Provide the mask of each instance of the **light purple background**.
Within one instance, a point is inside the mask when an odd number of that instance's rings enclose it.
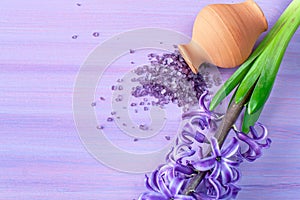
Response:
[[[0,6],[0,135],[0,199],[31,199],[102,199],[113,200],[137,198],[139,193],[145,190],[142,174],[130,174],[118,172],[100,164],[85,150],[77,134],[72,115],[72,91],[77,72],[87,56],[95,47],[115,34],[132,29],[147,27],[167,28],[190,35],[194,18],[202,7],[210,3],[229,3],[242,1],[216,0],[207,1],[193,0],[176,0],[164,1],[160,0],[144,1],[117,0],[103,1],[90,0],[74,1],[65,0],[47,1],[34,0],[28,1],[2,0]],[[241,168],[243,175],[240,185],[243,189],[237,199],[298,199],[300,192],[300,144],[299,123],[300,101],[299,97],[300,75],[299,63],[300,49],[300,32],[298,31],[292,40],[285,56],[273,91],[260,121],[268,126],[273,143],[270,150],[265,151],[264,157],[253,164],[243,164]],[[257,0],[264,12],[271,26],[290,1],[276,0]],[[234,70],[221,70],[225,80]],[[100,32],[100,37],[92,37],[93,32]],[[78,35],[77,39],[72,39],[72,35]],[[82,3],[81,7],[75,4]]]

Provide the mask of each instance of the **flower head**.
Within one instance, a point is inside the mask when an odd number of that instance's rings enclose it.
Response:
[[[181,165],[177,164],[175,165],[162,165],[159,169],[152,172],[150,176],[146,176],[145,182],[146,186],[149,191],[145,192],[139,196],[139,200],[195,200],[194,197],[181,194],[184,185],[186,181],[185,176],[181,175],[186,173],[190,174],[194,172],[188,167]]]
[[[236,138],[232,138],[232,140],[229,145],[225,148],[220,150],[218,142],[216,138],[212,137],[211,142],[212,151],[212,155],[211,156],[192,163],[193,167],[200,171],[206,171],[211,170],[211,172],[208,178],[215,180],[216,180],[220,177],[222,181],[222,184],[227,184],[231,182],[236,181],[236,168],[240,163],[242,161],[231,160],[230,158],[236,154],[239,148],[239,144],[237,139]]]
[[[265,126],[259,123],[256,124],[260,127],[261,127],[262,131],[261,135],[258,134],[256,129],[254,127],[250,127],[250,131],[249,134],[246,134],[242,132],[238,131],[236,131],[236,134],[238,138],[239,139],[248,145],[248,150],[247,150],[243,152],[240,149],[240,155],[245,159],[248,161],[252,162],[254,161],[262,155],[262,149],[270,147],[271,141],[272,143],[271,139],[267,138],[268,132]]]

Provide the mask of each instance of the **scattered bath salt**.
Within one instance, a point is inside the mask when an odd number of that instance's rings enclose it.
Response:
[[[117,90],[119,88],[117,86],[113,85],[111,88],[111,90]]]
[[[198,104],[199,99],[203,92],[207,90],[207,86],[206,82],[211,81],[207,79],[208,75],[194,74],[181,56],[177,48],[174,52],[161,54],[152,53],[148,54],[149,64],[138,67],[133,71],[134,75],[128,80],[135,83],[131,89],[131,93],[127,94],[132,96],[130,102],[128,102],[128,108],[123,105],[127,105],[125,101],[126,97],[124,92],[127,91],[127,82],[121,78],[117,79],[115,84],[111,85],[111,90],[118,93],[113,100],[123,107],[119,107],[121,108],[130,110],[138,116],[144,113],[148,115],[149,111],[153,106],[157,106],[161,108],[165,108],[165,105],[172,103],[185,109]],[[146,132],[153,129],[145,124],[141,124],[135,127]],[[120,119],[120,117],[116,116],[116,111],[111,111],[111,116],[107,118],[107,122],[111,122],[115,119]],[[129,52],[131,54],[135,53],[135,49],[130,49]],[[167,140],[171,140],[170,136],[166,135],[164,138]],[[100,97],[100,101],[104,101],[105,97]],[[127,123],[121,123],[122,126],[127,126]],[[135,137],[134,142],[139,141]],[[134,64],[134,60],[129,63]],[[215,82],[219,81],[216,77]],[[163,120],[167,120],[165,116]],[[134,125],[131,129],[135,129]]]
[[[137,106],[137,103],[131,103],[131,105],[132,107]]]
[[[102,125],[98,125],[96,128],[100,130],[103,130],[104,128],[104,126]]]
[[[73,34],[72,39],[77,39],[78,37],[78,35],[74,35]]]
[[[139,140],[136,138],[135,137],[133,141],[136,142]]]
[[[172,138],[169,136],[165,136],[166,141],[167,140],[170,140]]]
[[[148,130],[149,128],[147,125],[143,124],[139,126],[139,129],[144,130]]]
[[[198,100],[203,92],[208,89],[205,81],[201,74],[194,74],[188,66],[177,49],[172,53],[165,53],[161,55],[153,53],[148,54],[150,64],[138,67],[133,72],[138,76],[130,80],[133,82],[137,82],[141,84],[133,88],[131,93],[133,97],[140,98],[144,98],[148,96],[154,97],[157,101],[151,105],[155,106],[164,106],[170,103],[177,104],[178,107],[184,107],[184,108],[198,104]],[[139,104],[144,106],[144,101]]]
[[[108,117],[107,120],[107,122],[111,122],[115,120],[111,117]]]
[[[94,32],[92,35],[95,37],[99,37],[100,33],[99,35],[99,32]]]
[[[96,105],[96,102],[92,102],[91,105],[93,107],[97,106]]]

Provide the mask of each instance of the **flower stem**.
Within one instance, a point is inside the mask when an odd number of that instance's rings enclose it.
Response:
[[[235,103],[235,101],[232,101],[226,112],[224,117],[221,122],[220,126],[219,126],[215,135],[215,136],[218,140],[220,147],[223,145],[226,138],[230,130],[236,121],[238,117],[242,111],[244,107],[244,105],[248,100],[252,91],[251,89],[247,96],[241,101],[239,103]],[[189,195],[193,193],[196,189],[198,185],[199,185],[206,174],[206,172],[200,172],[192,178],[185,189],[183,193],[186,195]],[[211,151],[211,150],[209,149],[204,155],[206,158]]]

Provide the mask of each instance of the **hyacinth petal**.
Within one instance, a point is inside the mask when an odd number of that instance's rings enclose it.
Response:
[[[226,187],[225,193],[224,191],[219,198],[220,199],[235,199],[237,195],[240,190],[240,188],[232,184],[228,184]]]
[[[162,194],[154,192],[146,192],[142,194],[141,194],[139,198],[137,199],[140,200],[170,200],[166,198],[162,195]]]
[[[221,191],[222,191],[222,187],[218,180],[212,179],[208,179],[209,183],[211,184],[214,189],[216,194],[215,195],[215,199],[219,199]]]
[[[186,175],[190,175],[194,173],[194,170],[187,166],[182,165],[180,164],[176,164],[174,168],[174,172],[178,172],[182,173]]]
[[[159,191],[159,189],[157,183],[157,178],[158,170],[156,170],[152,172],[149,178],[146,174],[145,182],[146,186],[149,190],[155,191]]]
[[[237,152],[239,148],[239,144],[238,140],[234,137],[233,137],[229,145],[223,150],[222,151],[222,157],[228,158],[232,156]]]
[[[177,162],[175,163],[182,163],[182,159],[189,157],[195,154],[197,152],[193,150],[188,150],[190,151],[186,151],[179,153],[178,153],[176,157],[177,157],[175,161]]]
[[[217,179],[220,174],[221,170],[220,163],[218,162],[217,161],[213,170],[209,176],[209,178],[213,179]]]
[[[262,147],[255,141],[253,139],[242,133],[238,133],[238,135],[239,139],[243,141],[247,144],[248,144],[248,148],[249,148],[245,153],[241,153],[242,156],[247,160],[251,162],[254,161],[262,155]]]
[[[195,200],[195,198],[191,196],[183,195],[176,195],[174,199],[175,200]]]
[[[241,189],[241,188],[236,186],[232,184],[231,185],[231,195],[230,195],[232,199],[236,199],[238,193]]]
[[[222,182],[223,184],[227,184],[232,181],[233,177],[234,176],[232,171],[230,167],[224,162],[221,165],[221,172]]]
[[[272,142],[272,141],[269,137],[268,139],[267,137],[266,142],[265,144],[261,144],[262,147],[265,148],[269,148]]]
[[[156,191],[155,188],[152,187],[149,182],[150,181],[148,176],[146,174],[145,176],[145,185],[148,190]]]
[[[210,157],[209,157],[199,160],[201,161],[194,162],[192,163],[193,167],[200,171],[206,171],[211,169],[215,166],[216,158],[217,157],[212,156]]]
[[[205,102],[205,98],[208,94],[208,92],[206,89],[201,95],[199,99],[199,107],[204,110],[207,111],[208,111],[207,107],[206,106],[204,100]]]
[[[211,143],[212,151],[214,156],[217,157],[221,156],[221,153],[217,139],[214,137],[211,138]]]
[[[257,132],[254,127],[251,126],[250,129],[250,131],[252,135],[254,140],[262,140],[266,139],[267,135],[268,135],[268,131],[266,127],[262,124],[260,123],[256,123],[257,125],[261,127],[262,131],[261,135],[259,136],[257,133]]]
[[[215,198],[213,198],[206,195],[208,194],[199,193],[195,193],[194,191],[193,196],[194,196],[196,200],[215,200]]]
[[[224,162],[226,162],[229,166],[236,167],[240,165],[241,161],[237,161],[231,160],[227,158],[222,158]]]
[[[240,173],[238,169],[236,168],[232,168],[234,176],[233,181],[232,179],[232,183],[234,183],[240,180]]]
[[[174,196],[179,193],[179,190],[180,192],[182,186],[184,182],[184,180],[183,179],[175,178],[171,181],[171,182],[169,186],[171,195]]]
[[[198,131],[196,131],[196,133],[194,137],[194,138],[197,142],[202,143],[204,142],[206,138],[204,134]]]
[[[162,166],[161,166],[159,170],[159,177],[163,177],[164,176],[166,180],[172,180],[175,176],[173,168],[173,166],[167,164]]]
[[[172,197],[171,192],[170,192],[162,178],[159,178],[158,183],[159,188],[160,192],[166,196],[167,198],[171,198]]]

